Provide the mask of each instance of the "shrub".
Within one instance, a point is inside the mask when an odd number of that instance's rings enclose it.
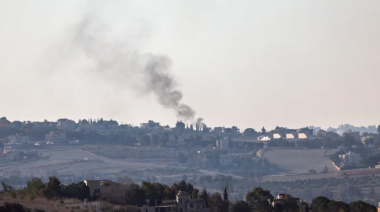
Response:
[[[16,192],[11,192],[11,197],[13,198],[17,198],[17,196]]]

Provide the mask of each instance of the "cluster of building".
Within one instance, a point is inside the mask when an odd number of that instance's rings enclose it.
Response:
[[[189,193],[183,191],[179,191],[175,199],[171,200],[164,200],[159,206],[155,203],[151,203],[146,199],[146,205],[144,205],[137,208],[142,212],[191,212],[195,211],[200,212],[208,212],[209,210],[206,203],[203,199],[192,199]],[[108,180],[85,180],[84,183],[89,187],[90,193],[92,198],[101,196],[106,195],[114,202],[122,204],[125,200],[125,193],[126,185],[118,183]],[[80,209],[91,209],[95,211],[99,211],[105,208],[98,202],[91,203],[85,200],[83,204],[72,205],[72,207],[80,207]]]
[[[137,207],[138,211],[143,212],[208,212],[210,211],[206,202],[202,199],[192,199],[190,194],[184,191],[180,191],[176,194],[176,198],[171,200],[164,200],[159,206],[155,203],[151,203],[147,199],[145,205],[139,206]],[[98,197],[102,195],[106,195],[111,198],[114,202],[122,204],[125,199],[124,197],[125,193],[125,185],[107,180],[84,180],[85,184],[89,187],[92,197]],[[90,202],[85,199],[83,203],[68,204],[67,206],[73,208],[78,208],[83,210],[102,211],[106,206],[99,202]],[[301,200],[292,196],[288,194],[278,194],[273,201],[268,200],[273,207],[277,205],[285,204],[286,201],[291,201],[295,203],[300,206],[301,204]]]

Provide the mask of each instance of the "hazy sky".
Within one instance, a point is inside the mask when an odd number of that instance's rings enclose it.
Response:
[[[0,116],[5,116],[12,120],[54,120],[65,117],[77,120],[81,118],[111,118],[128,123],[138,124],[152,119],[172,126],[177,119],[173,111],[160,106],[153,95],[144,95],[119,82],[115,85],[91,73],[91,61],[81,53],[65,47],[65,40],[72,26],[79,23],[87,15],[95,17],[103,27],[98,30],[107,32],[106,42],[121,40],[133,51],[166,55],[172,59],[171,71],[178,82],[178,88],[184,93],[183,102],[189,105],[211,126],[232,126],[260,128],[264,126],[271,128],[277,126],[299,127],[312,125],[326,127],[346,123],[361,125],[380,124],[380,101],[378,96],[380,87],[380,0],[356,1],[352,0],[286,1],[275,0],[271,1],[171,0],[162,1],[152,0],[119,1],[115,0],[91,1],[69,0],[62,1],[40,0],[0,0]]]

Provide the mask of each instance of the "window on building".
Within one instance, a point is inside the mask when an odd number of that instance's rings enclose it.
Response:
[[[183,212],[182,208],[181,210],[180,208],[180,212]]]
[[[194,206],[194,204],[192,202],[190,205],[190,208],[193,208]]]
[[[182,199],[179,199],[179,203],[182,203]]]

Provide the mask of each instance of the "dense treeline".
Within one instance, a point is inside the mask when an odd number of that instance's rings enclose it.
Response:
[[[211,212],[248,212],[252,211],[265,212],[306,212],[310,211],[317,212],[373,212],[377,211],[376,207],[360,200],[353,201],[350,203],[345,203],[347,197],[343,195],[350,192],[354,194],[361,193],[356,188],[351,187],[341,192],[342,196],[340,201],[331,200],[327,197],[319,196],[313,199],[311,203],[301,202],[296,198],[286,194],[279,204],[272,204],[274,197],[271,192],[260,187],[257,187],[247,193],[244,198],[246,200],[233,202],[229,200],[229,193],[230,189],[228,184],[222,189],[222,193],[216,192],[212,194],[203,189],[200,191],[191,184],[183,180],[170,186],[155,182],[144,182],[140,185],[132,183],[123,185],[125,189],[125,201],[122,203],[128,205],[141,206],[145,204],[147,199],[160,205],[163,200],[175,199],[175,195],[180,191],[185,191],[190,194],[192,199],[203,199],[207,204]],[[90,193],[89,189],[83,182],[75,183],[68,185],[62,185],[57,177],[52,176],[45,184],[40,178],[34,178],[27,182],[26,187],[16,191],[13,187],[2,182],[4,192],[10,193],[15,198],[19,195],[29,195],[31,200],[36,197],[42,197],[48,199],[74,198],[82,200],[85,199],[90,199]],[[31,211],[19,204],[5,203],[0,207],[0,211],[11,211]],[[113,200],[111,195],[104,194],[100,196],[95,196],[95,199],[101,199],[116,204],[120,203]]]
[[[49,178],[48,182],[44,183],[40,178],[33,178],[27,182],[26,187],[18,190],[15,189],[11,186],[3,182],[1,182],[4,192],[9,192],[13,197],[18,195],[23,196],[28,196],[31,198],[41,197],[49,199],[72,198],[78,199],[82,200],[86,198],[90,198],[90,191],[88,187],[83,183],[85,182],[74,183],[67,185],[63,185],[57,177],[53,176]]]

